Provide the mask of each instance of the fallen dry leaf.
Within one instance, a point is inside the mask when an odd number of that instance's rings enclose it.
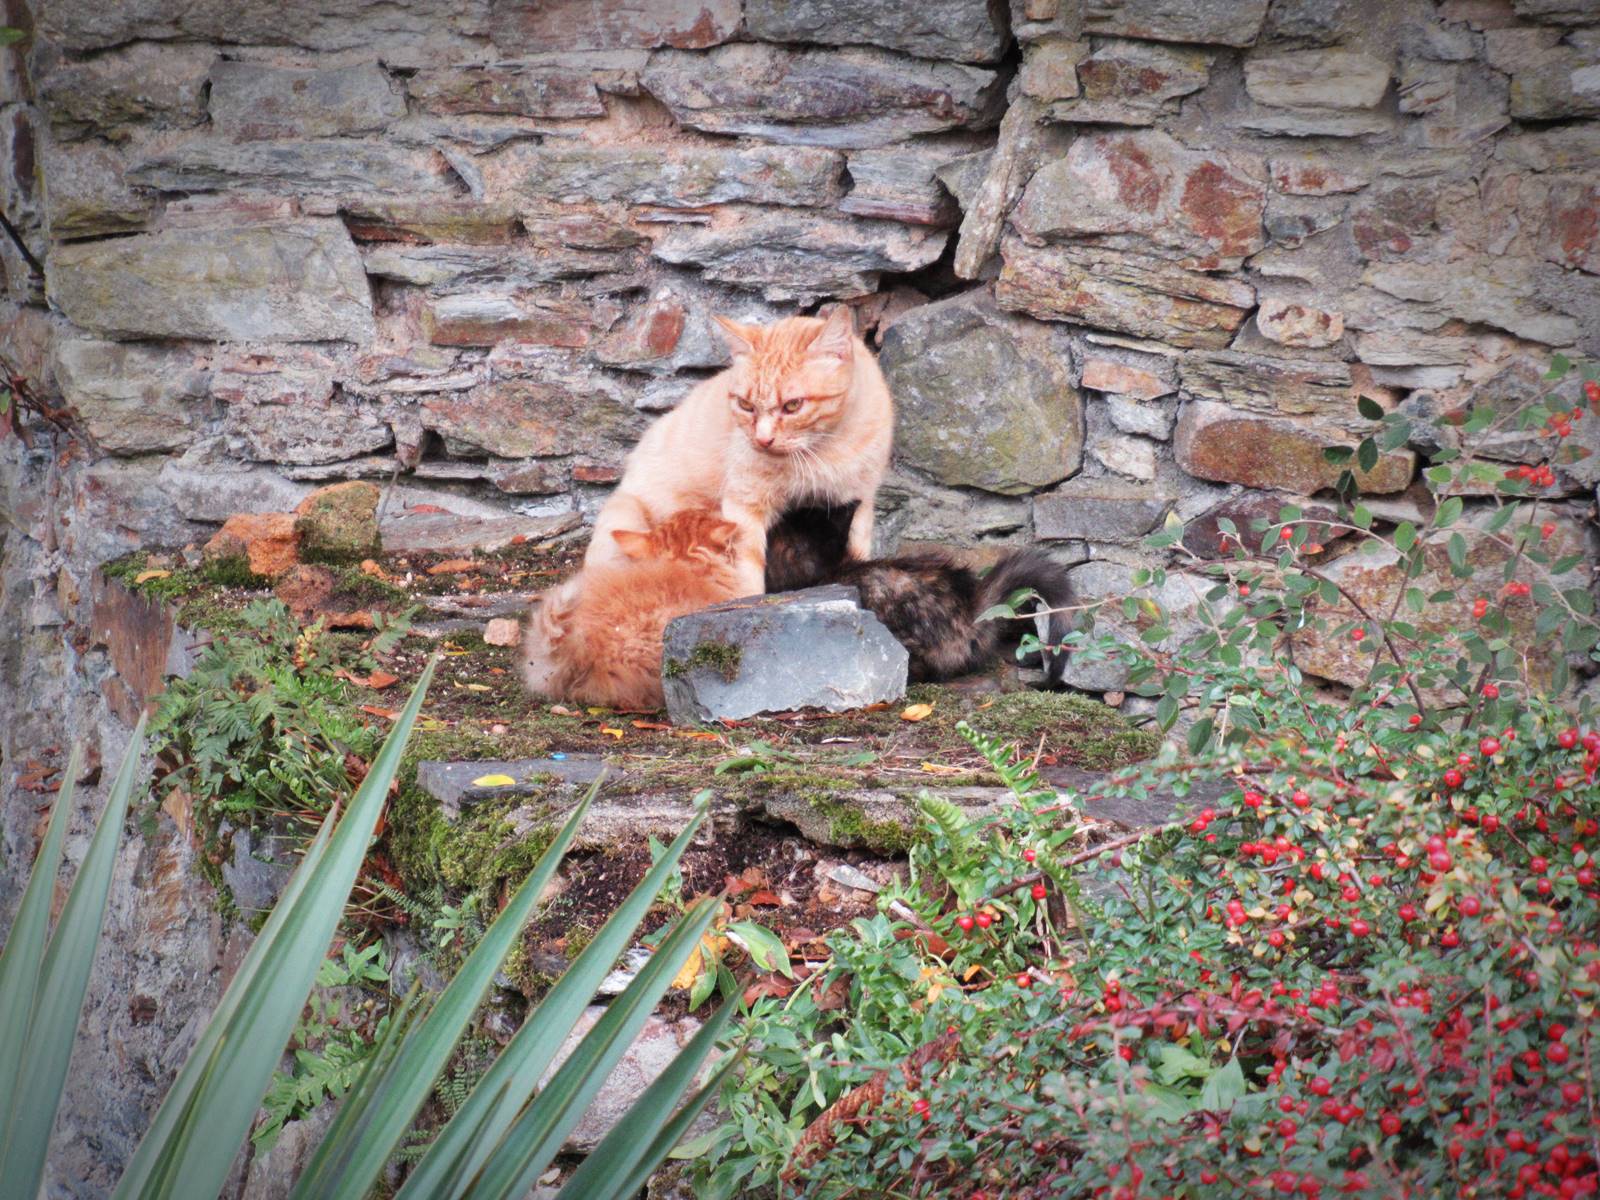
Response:
[[[556,704],[549,706],[548,711],[553,715],[573,717],[579,716],[580,714],[564,705]]]
[[[466,683],[464,684],[459,681],[453,681],[456,688],[481,693],[493,691],[488,685],[474,683]]]
[[[371,559],[365,559],[360,564],[359,568],[362,573],[371,577],[386,580],[391,578],[379,563]]]
[[[921,771],[937,775],[955,775],[963,773],[963,768],[948,765],[929,762],[922,762]]]
[[[161,811],[165,813],[173,820],[179,831],[186,838],[192,837],[194,830],[191,795],[180,787],[173,787],[167,794],[161,805]]]
[[[375,690],[383,690],[398,682],[398,676],[379,670],[374,670],[368,677],[365,682],[367,686]]]
[[[687,730],[673,730],[674,736],[698,740],[719,741],[723,740],[720,735],[709,731]]]
[[[151,569],[143,571],[136,575],[133,581],[136,585],[144,583],[148,581],[171,577],[171,570]]]
[[[917,703],[907,707],[901,712],[900,717],[903,721],[914,722],[922,721],[932,714],[935,705],[928,703]]]
[[[795,985],[775,975],[768,975],[756,981],[746,988],[743,994],[744,1003],[748,1005],[763,997],[785,998],[789,995]]]
[[[612,737],[620,741],[624,736],[624,732],[622,729],[605,726],[600,726],[601,733]]]
[[[516,780],[512,777],[502,774],[488,774],[471,780],[473,787],[502,787],[515,785]]]
[[[438,576],[448,574],[459,574],[472,572],[479,569],[479,565],[476,561],[469,559],[454,559],[444,561],[427,568],[427,573],[432,576]]]
[[[391,710],[371,705],[364,705],[360,707],[360,711],[390,721],[396,720],[400,714],[398,710]]]
[[[648,721],[640,719],[636,719],[631,722],[633,727],[643,730],[664,731],[672,729],[671,725],[665,723]]]
[[[748,903],[753,906],[760,906],[775,907],[782,906],[783,902],[779,896],[769,890],[760,890],[752,893],[748,898]]]
[[[487,622],[483,636],[485,643],[494,646],[515,646],[520,640],[520,624],[515,618],[495,618]]]
[[[372,629],[376,626],[371,611],[361,610],[350,612],[331,612],[322,614],[319,618],[327,629]]]

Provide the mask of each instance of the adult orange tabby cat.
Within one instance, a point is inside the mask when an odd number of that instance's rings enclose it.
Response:
[[[614,561],[621,553],[614,531],[651,529],[678,510],[701,508],[717,510],[739,530],[736,567],[738,594],[762,593],[766,531],[786,508],[803,500],[824,505],[859,502],[849,533],[848,554],[863,558],[870,554],[875,494],[888,465],[893,429],[892,399],[875,359],[854,331],[850,310],[840,306],[825,319],[794,316],[761,328],[717,317],[733,352],[732,366],[696,387],[675,409],[652,424],[628,458],[622,480],[601,511],[585,559],[586,567]]]

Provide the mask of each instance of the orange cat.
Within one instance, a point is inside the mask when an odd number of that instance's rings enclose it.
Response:
[[[696,387],[674,410],[653,423],[628,457],[622,480],[599,515],[585,561],[590,566],[616,560],[620,551],[614,531],[648,527],[681,509],[715,509],[738,529],[737,594],[752,595],[763,592],[766,532],[786,508],[801,502],[835,506],[858,503],[846,548],[852,558],[870,556],[875,494],[888,465],[893,429],[892,401],[875,359],[854,331],[850,310],[840,306],[825,319],[795,316],[766,327],[744,325],[718,317],[734,355],[732,366]]]
[[[678,512],[646,533],[621,528],[608,535],[621,558],[584,568],[579,576],[547,591],[532,612],[523,637],[523,677],[532,692],[572,701],[622,708],[653,709],[664,703],[660,676],[663,630],[673,618],[739,595],[734,566],[737,528],[708,510]]]

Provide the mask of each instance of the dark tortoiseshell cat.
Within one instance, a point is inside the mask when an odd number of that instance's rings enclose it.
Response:
[[[1050,609],[1069,605],[1071,594],[1066,568],[1034,548],[1010,551],[984,576],[935,551],[864,561],[848,559],[846,546],[855,505],[790,508],[768,532],[766,591],[779,592],[833,582],[858,588],[863,606],[872,611],[910,652],[910,678],[917,682],[949,679],[988,666],[1004,642],[1014,644],[1022,631],[1018,621],[980,621],[978,616],[1020,588],[1032,588]],[[1044,664],[1048,683],[1058,685],[1065,667],[1065,652],[1048,652]],[[1050,615],[1048,642],[1057,646],[1070,627],[1066,613]]]

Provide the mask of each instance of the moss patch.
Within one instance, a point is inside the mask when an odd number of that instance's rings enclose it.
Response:
[[[1056,761],[1091,769],[1107,769],[1148,758],[1158,750],[1161,739],[1153,733],[1133,728],[1116,710],[1087,697],[1069,693],[1017,692],[997,697],[992,705],[973,712],[967,722],[981,732],[1002,738],[1037,739],[1043,735]]]
[[[662,674],[668,678],[677,678],[698,669],[704,669],[716,673],[726,682],[731,683],[738,675],[742,661],[742,647],[717,640],[708,640],[697,644],[688,656],[682,659],[668,659],[663,663]]]

